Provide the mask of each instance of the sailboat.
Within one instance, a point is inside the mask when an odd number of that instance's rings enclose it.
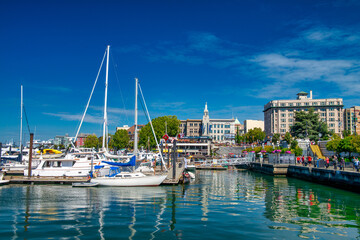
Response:
[[[91,182],[100,184],[98,186],[115,186],[119,187],[142,186],[158,186],[166,179],[167,175],[146,175],[140,172],[120,172],[120,167],[127,166],[135,168],[136,158],[138,154],[138,140],[137,117],[138,83],[138,79],[135,79],[136,84],[135,93],[135,126],[134,149],[134,156],[132,156],[128,162],[123,163],[111,161],[102,161],[111,166],[110,169],[109,174],[104,176],[98,176],[91,179]],[[110,46],[107,46],[107,55],[106,72],[105,95],[104,115],[103,136],[103,149],[105,156],[111,158],[116,157],[116,155],[112,155],[108,152],[105,144],[107,124],[107,99],[108,77],[109,58],[109,54]]]

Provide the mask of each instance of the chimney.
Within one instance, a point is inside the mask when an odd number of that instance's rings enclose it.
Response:
[[[313,99],[312,90],[310,90],[310,94],[309,99]]]

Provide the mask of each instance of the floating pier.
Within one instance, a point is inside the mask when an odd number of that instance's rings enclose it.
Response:
[[[184,164],[178,164],[180,163],[176,164],[176,171],[175,178],[173,178],[173,168],[171,167],[168,173],[167,178],[163,181],[162,185],[176,185],[180,183],[182,183],[181,182],[185,168]]]
[[[35,177],[15,176],[5,175],[3,180],[7,180],[10,182],[8,183],[21,184],[68,184],[85,182],[89,181],[87,177]]]

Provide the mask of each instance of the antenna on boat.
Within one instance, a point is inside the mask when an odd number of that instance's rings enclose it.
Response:
[[[106,72],[105,90],[104,113],[104,118],[103,135],[103,140],[102,145],[104,151],[106,149],[105,142],[106,135],[107,117],[107,100],[108,82],[108,77],[109,59],[109,53],[110,45],[108,45],[107,48],[107,55]]]

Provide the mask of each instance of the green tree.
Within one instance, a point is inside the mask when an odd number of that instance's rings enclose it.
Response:
[[[264,140],[266,136],[265,132],[260,129],[262,128],[252,128],[254,129],[250,129],[246,134],[246,138],[247,138],[249,142],[253,142],[262,141]]]
[[[286,141],[290,146],[292,139],[292,137],[290,133],[288,132],[286,132],[284,137],[284,141],[285,139]]]
[[[179,133],[180,129],[180,120],[178,120],[176,116],[161,116],[163,117],[159,117],[152,120],[152,124],[158,141],[159,142],[161,138],[165,135],[165,129],[166,131],[165,123],[166,121],[167,129],[167,133],[170,137],[174,137]],[[151,128],[150,123],[148,123],[140,130],[139,137],[139,145],[145,147],[147,147],[148,141],[149,136],[150,138],[150,147],[154,147],[156,146],[156,142],[153,135]]]
[[[130,138],[128,134],[127,130],[122,129],[117,131],[116,131],[112,138],[112,144],[113,148],[117,150],[119,149],[126,148],[129,146]]]
[[[272,143],[277,144],[279,142],[280,138],[280,134],[276,133],[272,136]]]
[[[97,136],[93,134],[94,135],[90,135],[87,137],[86,138],[84,142],[84,147],[87,148],[97,148],[98,146],[98,140]]]
[[[343,137],[347,137],[351,135],[351,131],[349,130],[343,130]]]
[[[328,141],[326,145],[326,149],[330,151],[334,151],[337,155],[341,152],[338,152],[339,148],[338,147],[341,140],[340,136],[336,135],[338,134],[333,134],[330,141]]]
[[[353,135],[352,142],[354,152],[360,153],[360,136],[358,135],[354,136]]]
[[[290,149],[291,148],[292,149],[296,149],[298,146],[298,142],[296,140],[292,140],[291,143]]]
[[[320,132],[323,137],[326,137],[329,133],[327,128],[327,124],[324,122],[319,121],[319,115],[315,112],[313,108],[310,108],[308,112],[304,111],[297,111],[295,114],[295,122],[290,131],[291,135],[297,138],[304,138],[308,137],[311,140],[315,140],[319,138],[319,134]]]
[[[298,145],[294,150],[294,154],[297,156],[299,156],[303,155],[303,151]]]
[[[338,145],[337,150],[338,153],[345,152],[349,154],[349,158],[350,160],[351,153],[355,151],[353,143],[353,136],[349,136],[342,139],[341,139]]]

